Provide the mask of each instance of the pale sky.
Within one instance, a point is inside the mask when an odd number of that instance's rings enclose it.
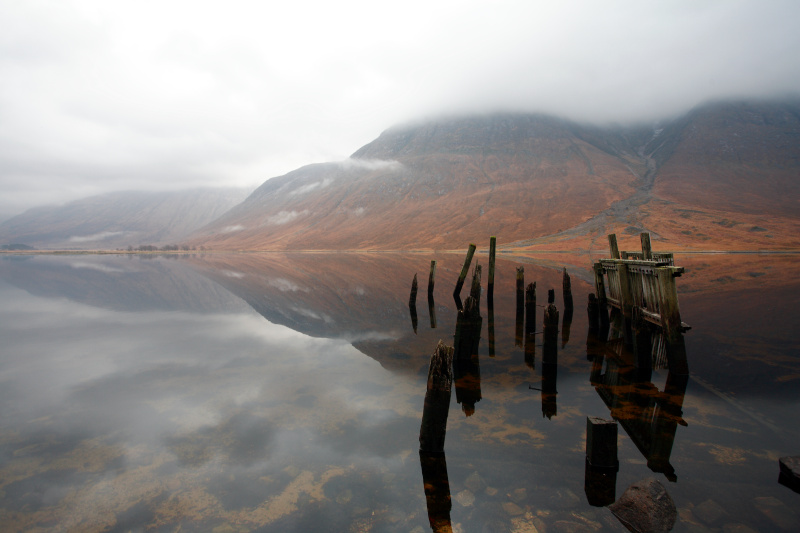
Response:
[[[308,163],[341,160],[394,124],[443,113],[466,113],[496,110],[541,111],[581,121],[650,121],[688,111],[693,106],[713,99],[797,95],[800,90],[800,2],[791,1],[482,1],[235,1],[0,0],[0,220],[36,205],[63,202],[114,190],[158,190],[208,186],[252,187]]]

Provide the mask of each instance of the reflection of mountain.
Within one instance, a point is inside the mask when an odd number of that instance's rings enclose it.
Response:
[[[456,308],[451,294],[463,262],[463,257],[447,254],[433,257],[426,255],[364,254],[269,254],[211,254],[191,261],[203,273],[243,299],[271,322],[284,325],[312,336],[342,338],[389,369],[416,372],[426,371],[430,355],[440,339],[452,345],[456,322]],[[503,357],[513,352],[514,329],[514,263],[498,259],[498,270],[494,299],[496,349]],[[417,335],[413,331],[409,313],[408,296],[414,274],[428,273],[431,258],[438,262],[434,297],[437,328],[432,329],[421,300],[416,301],[419,313]],[[530,266],[528,274],[546,286],[559,286],[561,280],[559,270]],[[487,325],[485,320],[482,325],[480,350],[487,350]],[[477,256],[477,260],[485,263],[485,256]]]
[[[0,257],[0,279],[37,296],[48,298],[65,298],[88,305],[122,311],[150,311],[157,310],[199,312],[226,312],[247,310],[247,306],[239,299],[187,266],[178,255],[169,260],[166,256],[117,256],[73,255],[69,256],[10,256]]]

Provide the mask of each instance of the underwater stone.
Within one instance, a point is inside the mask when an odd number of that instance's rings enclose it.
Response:
[[[648,478],[632,484],[613,505],[608,507],[623,525],[630,531],[636,533],[655,532],[669,532],[673,527],[677,517],[677,512],[675,504],[663,485],[654,478]]]

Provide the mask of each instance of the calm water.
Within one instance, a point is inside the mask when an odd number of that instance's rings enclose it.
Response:
[[[630,366],[609,356],[615,345],[590,333],[586,307],[592,258],[585,256],[542,257],[524,264],[526,282],[537,281],[539,308],[534,322],[540,332],[547,289],[554,288],[562,320],[561,266],[571,272],[575,311],[571,323],[560,323],[556,363],[545,362],[541,334],[526,346],[517,333],[514,261],[499,261],[493,304],[493,343],[491,347],[486,296],[481,299],[482,330],[478,356],[452,393],[444,457],[422,468],[418,440],[429,358],[440,338],[452,345],[457,313],[451,294],[463,256],[241,254],[198,257],[79,256],[0,257],[0,530],[5,531],[431,531],[430,515],[442,529],[449,518],[453,531],[625,531],[606,508],[590,505],[618,496],[634,482],[652,476],[664,484],[679,509],[675,531],[800,531],[800,495],[778,483],[778,457],[800,454],[800,319],[800,256],[679,256],[675,261],[688,269],[678,281],[682,318],[694,328],[685,335],[690,378],[682,379],[656,368],[648,379],[631,378]],[[586,416],[619,419],[619,470],[613,483],[585,491]],[[437,283],[431,308],[426,293],[429,261],[438,259]],[[414,272],[421,281],[413,318],[407,301]]]

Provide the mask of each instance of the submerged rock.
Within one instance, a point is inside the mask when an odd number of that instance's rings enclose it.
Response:
[[[677,517],[677,512],[675,504],[663,485],[654,478],[648,478],[632,484],[613,505],[608,507],[621,523],[630,531],[635,533],[658,532],[669,532],[673,527]]]

